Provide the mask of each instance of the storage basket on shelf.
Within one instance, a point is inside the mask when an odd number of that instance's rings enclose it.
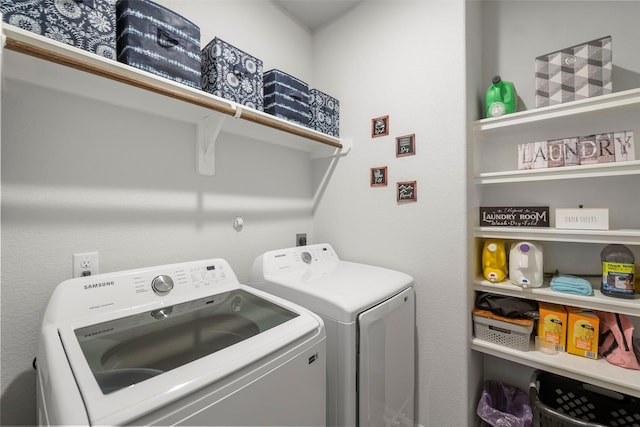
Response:
[[[202,90],[257,110],[263,112],[263,61],[257,58],[216,37],[201,50],[202,68],[202,78],[201,82]]]
[[[498,316],[487,310],[474,309],[473,313],[474,333],[476,338],[521,351],[528,351],[533,329],[533,321],[526,319],[515,319]]]
[[[626,395],[539,370],[532,372],[529,392],[534,421],[534,426],[552,427],[640,427],[640,398]]]
[[[173,11],[151,1],[147,0],[117,0],[117,43],[118,61],[188,86],[200,90],[201,70],[200,43],[200,30],[198,26]]]
[[[317,89],[310,89],[309,94],[310,114],[309,127],[320,132],[339,138],[339,115],[340,111],[339,104],[339,100]]]
[[[116,58],[115,0],[1,0],[0,5],[0,10],[3,14],[3,21],[28,31],[43,35],[54,40],[94,53],[112,60]]]
[[[277,117],[303,125],[308,127],[310,118],[309,103],[309,89],[307,83],[291,75],[276,69],[274,69],[264,72],[263,78],[264,92],[264,111]]]

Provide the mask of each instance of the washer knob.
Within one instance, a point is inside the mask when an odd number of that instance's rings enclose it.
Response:
[[[301,258],[304,263],[309,264],[312,262],[312,257],[310,253],[305,251],[301,253]]]
[[[158,295],[163,296],[169,293],[173,289],[174,283],[171,277],[167,275],[159,275],[153,279],[151,285],[154,292]]]

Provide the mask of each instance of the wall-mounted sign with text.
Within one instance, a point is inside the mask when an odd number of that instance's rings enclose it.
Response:
[[[545,207],[479,207],[479,227],[549,227],[549,206]]]

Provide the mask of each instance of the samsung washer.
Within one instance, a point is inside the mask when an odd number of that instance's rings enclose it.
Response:
[[[325,324],[327,339],[327,424],[333,426],[414,427],[415,341],[415,298],[412,277],[404,273],[384,268],[340,260],[333,248],[328,244],[317,244],[265,252],[255,260],[249,285],[253,286],[301,305],[321,316]]]
[[[45,311],[37,355],[37,400],[39,424],[50,425],[232,425],[312,426],[325,425],[326,343],[323,322],[318,316],[297,305],[239,283],[228,263],[220,258],[71,279],[57,286]]]

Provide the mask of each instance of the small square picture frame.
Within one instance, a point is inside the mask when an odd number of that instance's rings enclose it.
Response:
[[[417,201],[417,181],[404,181],[400,182],[397,182],[397,202],[402,203],[409,202],[413,202]]]
[[[403,135],[405,136],[396,137],[396,157],[402,157],[414,155],[416,154],[415,138],[415,134]]]
[[[389,115],[386,115],[371,119],[371,134],[372,138],[380,137],[384,136],[389,135]]]
[[[370,169],[370,187],[378,187],[387,186],[388,168],[387,166],[381,166],[379,167],[374,167]]]

